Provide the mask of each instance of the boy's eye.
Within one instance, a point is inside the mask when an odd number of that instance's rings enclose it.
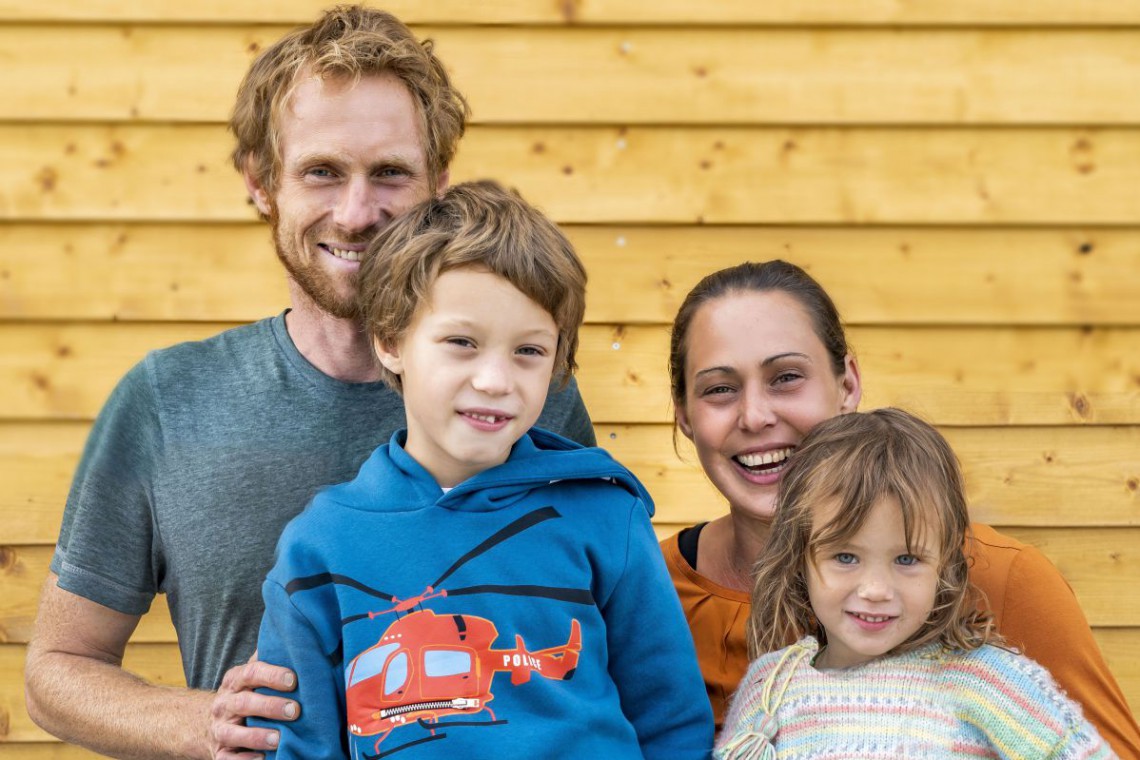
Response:
[[[517,353],[526,356],[534,356],[541,357],[546,355],[546,351],[542,347],[536,346],[523,346],[517,349]]]
[[[904,554],[896,558],[896,563],[903,566],[912,566],[917,564],[920,562],[920,558],[911,554]]]
[[[447,344],[469,348],[474,347],[474,343],[471,339],[463,337],[451,337],[446,339]]]
[[[847,565],[854,564],[857,562],[857,558],[854,554],[842,552],[835,555],[834,560],[840,564]]]

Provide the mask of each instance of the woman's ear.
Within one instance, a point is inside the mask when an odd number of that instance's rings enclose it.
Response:
[[[856,410],[861,400],[861,384],[860,373],[857,361],[854,355],[848,354],[845,358],[845,368],[843,376],[840,380],[840,413],[848,413]]]
[[[683,405],[678,404],[674,401],[674,414],[676,426],[689,440],[693,440],[692,428],[688,418],[687,413]]]
[[[398,376],[402,376],[403,370],[402,360],[399,353],[399,348],[397,344],[390,342],[383,341],[373,338],[373,345],[376,355],[383,366],[389,371]]]

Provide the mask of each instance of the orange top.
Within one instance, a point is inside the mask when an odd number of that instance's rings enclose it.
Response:
[[[973,524],[974,540],[970,580],[987,596],[997,627],[1008,643],[1046,667],[1069,696],[1082,705],[1085,715],[1119,756],[1127,760],[1140,760],[1140,730],[1120,689],[1103,658],[1073,592],[1059,572],[1040,551],[1001,534],[986,525]],[[744,627],[750,612],[749,594],[721,586],[696,573],[681,554],[676,534],[661,543],[667,565],[692,632],[718,731],[722,727],[728,700],[749,665]]]

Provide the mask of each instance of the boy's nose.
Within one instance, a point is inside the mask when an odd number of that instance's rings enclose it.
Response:
[[[510,391],[511,385],[510,372],[503,362],[494,358],[489,358],[480,364],[472,380],[473,387],[478,391],[492,395],[502,395]]]

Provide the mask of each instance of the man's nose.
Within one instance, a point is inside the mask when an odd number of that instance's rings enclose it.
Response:
[[[343,187],[334,210],[334,222],[341,230],[351,233],[359,233],[377,225],[382,215],[381,191],[365,178],[352,178]]]

